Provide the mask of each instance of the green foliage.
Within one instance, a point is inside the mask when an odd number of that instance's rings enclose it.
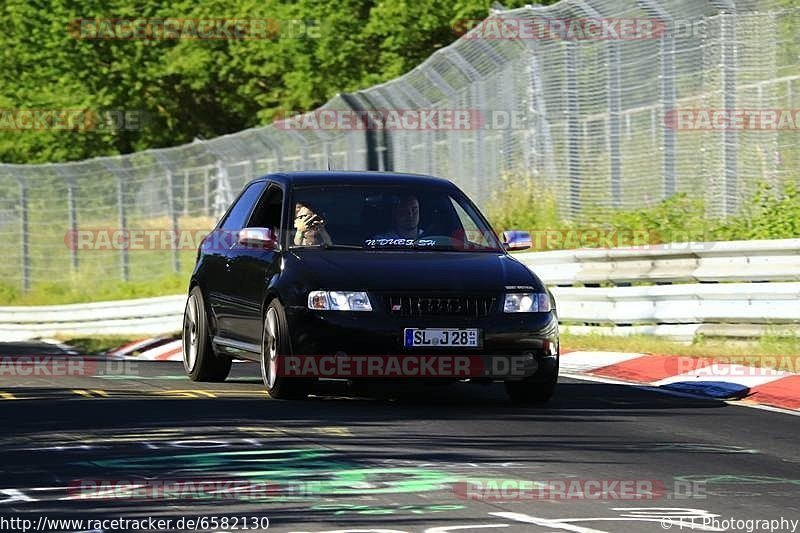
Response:
[[[616,229],[628,232],[643,231],[648,232],[648,244],[658,244],[671,242],[704,241],[710,238],[704,202],[700,199],[691,197],[685,193],[679,193],[651,207],[644,207],[633,210],[590,210],[583,223],[584,227],[608,230]]]
[[[486,17],[491,0],[297,0],[191,0],[52,0],[48,1],[6,0],[0,7],[0,109],[59,109],[132,110],[146,114],[147,119],[140,129],[128,131],[60,131],[56,130],[0,131],[0,163],[38,163],[80,159],[183,144],[198,138],[210,138],[268,123],[278,112],[311,110],[341,92],[362,89],[407,72],[459,36],[458,19]],[[280,28],[260,39],[234,40],[83,40],[74,38],[70,31],[73,20],[98,18],[270,19]],[[506,7],[521,7],[525,0],[513,0]]]
[[[797,183],[789,180],[779,185],[760,184],[752,198],[743,208],[739,215],[725,219],[716,219],[708,215],[704,201],[684,193],[679,193],[651,207],[644,207],[632,210],[588,209],[587,214],[576,220],[570,220],[559,215],[559,196],[532,178],[515,175],[503,177],[503,185],[487,205],[486,213],[496,230],[519,229],[534,233],[534,250],[548,250],[603,246],[603,241],[596,239],[580,240],[585,235],[646,235],[647,239],[630,243],[634,245],[691,242],[795,238],[800,237],[800,190]],[[624,237],[620,237],[616,245],[625,246]]]
[[[766,184],[760,184],[752,201],[745,206],[743,216],[733,218],[722,223],[715,229],[715,235],[722,240],[748,239],[768,239],[800,236],[800,191],[797,183],[787,182],[782,187]]]
[[[561,218],[558,212],[559,203],[555,195],[529,175],[523,174],[508,174],[501,177],[501,184],[495,191],[485,208],[485,212],[496,231],[501,232],[506,230],[517,229],[532,231],[537,230],[548,230],[568,228],[572,225]]]

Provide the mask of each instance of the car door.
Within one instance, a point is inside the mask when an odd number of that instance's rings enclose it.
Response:
[[[256,204],[266,187],[266,183],[262,181],[249,184],[234,202],[215,230],[204,239],[202,247],[204,264],[203,277],[200,281],[210,306],[217,336],[228,337],[232,334],[233,318],[237,308],[230,292],[231,261],[235,250],[236,239],[238,232],[247,222]]]
[[[266,295],[266,291],[272,280],[280,271],[280,243],[274,250],[237,244],[231,248],[230,265],[227,290],[235,307],[231,317],[231,339],[260,347],[262,331],[262,304]],[[278,183],[270,183],[258,202],[245,227],[271,228],[277,236],[283,235],[282,223],[284,212],[284,191]]]

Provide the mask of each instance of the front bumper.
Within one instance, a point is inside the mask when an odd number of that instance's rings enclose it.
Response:
[[[313,311],[303,307],[289,307],[287,311],[292,351],[294,355],[315,356],[342,354],[353,355],[407,355],[411,354],[431,356],[444,355],[500,357],[525,355],[531,362],[521,378],[533,377],[547,379],[558,369],[558,322],[555,312],[522,314],[510,314],[496,313],[483,317],[454,317],[450,316],[404,317],[391,316],[378,311],[364,312]],[[483,341],[481,348],[406,348],[403,342],[405,328],[478,328],[482,331]]]

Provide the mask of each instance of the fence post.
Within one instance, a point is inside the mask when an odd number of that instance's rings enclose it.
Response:
[[[189,215],[189,171],[187,168],[183,173],[184,177],[183,184],[183,204],[182,208],[183,216],[186,217]]]
[[[734,111],[737,105],[736,41],[737,37],[735,14],[736,8],[732,2],[722,0],[721,4],[732,12],[722,12],[721,17],[721,34],[722,72],[724,107],[729,114]],[[739,203],[738,170],[738,134],[735,128],[725,128],[723,132],[723,154],[725,170],[724,174],[725,180],[724,216],[729,216],[736,213]]]
[[[224,165],[221,159],[217,161],[217,185],[215,193],[214,210],[215,218],[219,219],[226,211],[230,202],[230,185],[229,183],[227,169]]]
[[[179,224],[175,202],[174,185],[174,177],[173,173],[170,169],[166,169],[167,198],[169,214],[171,222],[171,230],[174,237],[173,244],[173,272],[180,273],[180,253],[179,244],[180,240],[179,229]]]
[[[543,176],[548,184],[552,184],[557,178],[554,157],[554,147],[551,130],[548,118],[543,76],[542,75],[542,68],[538,59],[540,48],[536,40],[527,40],[526,45],[529,56],[528,67],[528,74],[530,79],[528,85],[528,94],[530,94],[529,112],[532,113],[535,125],[529,129],[529,134],[533,136],[533,140],[525,144],[534,152],[530,162],[535,168],[537,173]]]
[[[68,221],[71,234],[73,238],[72,244],[70,252],[72,268],[74,272],[77,272],[79,268],[79,259],[77,242],[78,234],[78,229],[76,203],[75,193],[76,185],[74,176],[69,176],[67,179],[67,192],[68,214]]]
[[[486,199],[484,196],[486,176],[486,167],[484,154],[485,150],[485,133],[483,125],[479,124],[473,131],[474,134],[473,139],[474,144],[472,152],[473,158],[473,164],[472,169],[474,173],[473,178],[473,188],[478,203],[483,204]],[[472,108],[478,108],[486,101],[485,96],[485,92],[482,81],[473,81],[470,87],[470,98],[472,102]]]
[[[204,167],[203,184],[203,212],[206,217],[211,215],[209,207],[209,166]]]
[[[381,117],[380,132],[380,147],[376,142],[376,150],[380,152],[379,162],[382,163],[382,170],[387,171],[393,171],[394,167],[391,150],[391,142],[390,133],[385,123],[385,116],[378,112],[377,115]],[[377,110],[373,100],[361,91],[357,94],[369,105],[369,110],[373,111]],[[376,132],[376,141],[378,136]]]
[[[664,31],[660,39],[659,50],[661,61],[661,88],[663,147],[663,169],[664,197],[667,198],[675,194],[677,189],[676,182],[676,135],[675,126],[670,124],[666,119],[669,113],[677,112],[677,96],[675,84],[676,72],[674,59],[675,49],[674,21],[672,16],[664,10],[657,0],[637,0],[644,10],[660,20],[664,25]]]
[[[120,232],[127,237],[128,232],[127,227],[127,221],[126,210],[124,200],[125,192],[125,182],[122,174],[115,173],[116,181],[116,191],[118,211],[118,224]],[[127,244],[120,247],[120,265],[121,279],[126,282],[130,279],[129,251]]]
[[[330,141],[326,140],[323,143],[323,150],[326,160],[325,164],[325,168],[331,168],[335,170],[340,170],[335,168],[335,165],[333,161],[332,149],[331,148]]]
[[[17,177],[19,188],[20,226],[20,239],[22,286],[23,292],[28,292],[31,286],[30,273],[30,252],[29,248],[28,215],[28,191],[27,184],[23,178]]]
[[[621,204],[621,183],[622,167],[621,144],[621,89],[620,50],[617,42],[612,41],[608,42],[608,94],[609,116],[608,134],[609,138],[610,173],[611,200],[613,208],[619,208]]]
[[[67,189],[67,199],[68,221],[70,240],[70,261],[73,272],[77,272],[79,268],[78,228],[76,201],[76,190],[77,186],[75,176],[66,172],[63,168],[56,166],[55,171],[64,178]]]
[[[579,118],[580,110],[577,74],[577,43],[569,40],[566,44],[566,59],[565,63],[566,77],[566,92],[568,120],[567,131],[569,190],[569,212],[570,216],[580,213],[581,175],[581,149],[582,139]]]
[[[342,100],[348,107],[352,111],[358,113],[363,113],[363,117],[365,132],[366,157],[365,162],[366,166],[366,170],[379,170],[378,148],[377,137],[375,130],[375,126],[369,114],[364,113],[364,107],[359,100],[354,94],[343,93],[339,94]]]

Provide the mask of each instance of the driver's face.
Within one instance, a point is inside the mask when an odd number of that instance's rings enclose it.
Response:
[[[393,214],[396,226],[400,229],[405,230],[413,230],[417,228],[419,223],[419,203],[417,199],[413,198],[403,202],[393,209]]]

